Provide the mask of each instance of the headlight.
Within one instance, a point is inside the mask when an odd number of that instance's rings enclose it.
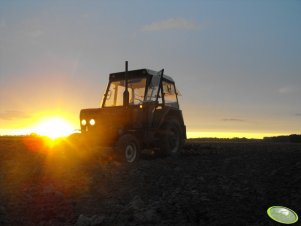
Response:
[[[85,119],[84,119],[81,121],[81,125],[85,126],[87,123]]]
[[[92,118],[89,122],[91,126],[94,126],[95,124],[95,120],[93,119]]]

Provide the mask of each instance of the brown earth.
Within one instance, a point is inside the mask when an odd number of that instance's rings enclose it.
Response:
[[[279,225],[268,218],[266,211],[272,205],[282,205],[291,208],[301,216],[301,144],[278,144],[259,142],[198,142],[188,141],[185,146],[183,155],[176,157],[156,158],[149,156],[145,157],[133,165],[121,164],[102,155],[100,150],[92,151],[82,147],[71,138],[51,146],[45,141],[35,138],[0,138],[0,225],[154,225]]]

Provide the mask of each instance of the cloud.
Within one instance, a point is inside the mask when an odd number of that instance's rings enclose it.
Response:
[[[301,117],[301,113],[296,113],[295,116],[297,116]]]
[[[6,21],[2,19],[1,18],[0,24],[0,28],[6,28]]]
[[[223,118],[222,121],[229,122],[245,122],[245,120],[236,118]]]
[[[165,30],[178,29],[193,30],[197,30],[200,26],[198,25],[196,21],[188,20],[184,18],[170,18],[168,19],[152,23],[144,26],[142,30],[145,31],[149,32],[156,31]]]
[[[281,94],[287,94],[291,93],[295,91],[293,87],[287,87],[289,86],[285,87],[282,87],[278,89],[278,92]]]
[[[43,35],[45,33],[43,31],[38,29],[39,30],[35,30],[28,32],[28,36],[33,38],[37,38]]]
[[[10,120],[18,118],[27,118],[30,116],[24,112],[20,111],[13,110],[9,110],[1,113],[0,114],[0,119],[5,120]]]

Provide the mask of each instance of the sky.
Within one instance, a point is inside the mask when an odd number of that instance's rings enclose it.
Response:
[[[191,0],[170,0],[162,1],[130,0],[126,1],[118,0],[53,0],[49,1],[29,0],[2,0],[0,4],[0,134],[30,133],[30,128],[44,118],[55,116],[61,116],[67,119],[75,129],[79,129],[79,109],[98,107],[106,87],[109,73],[123,71],[125,59],[129,61],[129,70],[144,68],[156,70],[165,69],[165,73],[174,78],[176,84],[182,95],[179,99],[189,137],[259,137],[284,134],[301,133],[301,41],[301,0],[258,0],[246,1],[230,0],[226,1],[218,0],[203,1]]]

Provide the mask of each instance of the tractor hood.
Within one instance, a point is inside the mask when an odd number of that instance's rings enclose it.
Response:
[[[109,145],[128,124],[129,120],[128,114],[123,107],[115,107],[113,108],[105,108],[83,109],[80,112],[80,116],[81,130],[82,134],[88,134],[90,138],[94,136],[94,137],[102,143],[107,142]]]

